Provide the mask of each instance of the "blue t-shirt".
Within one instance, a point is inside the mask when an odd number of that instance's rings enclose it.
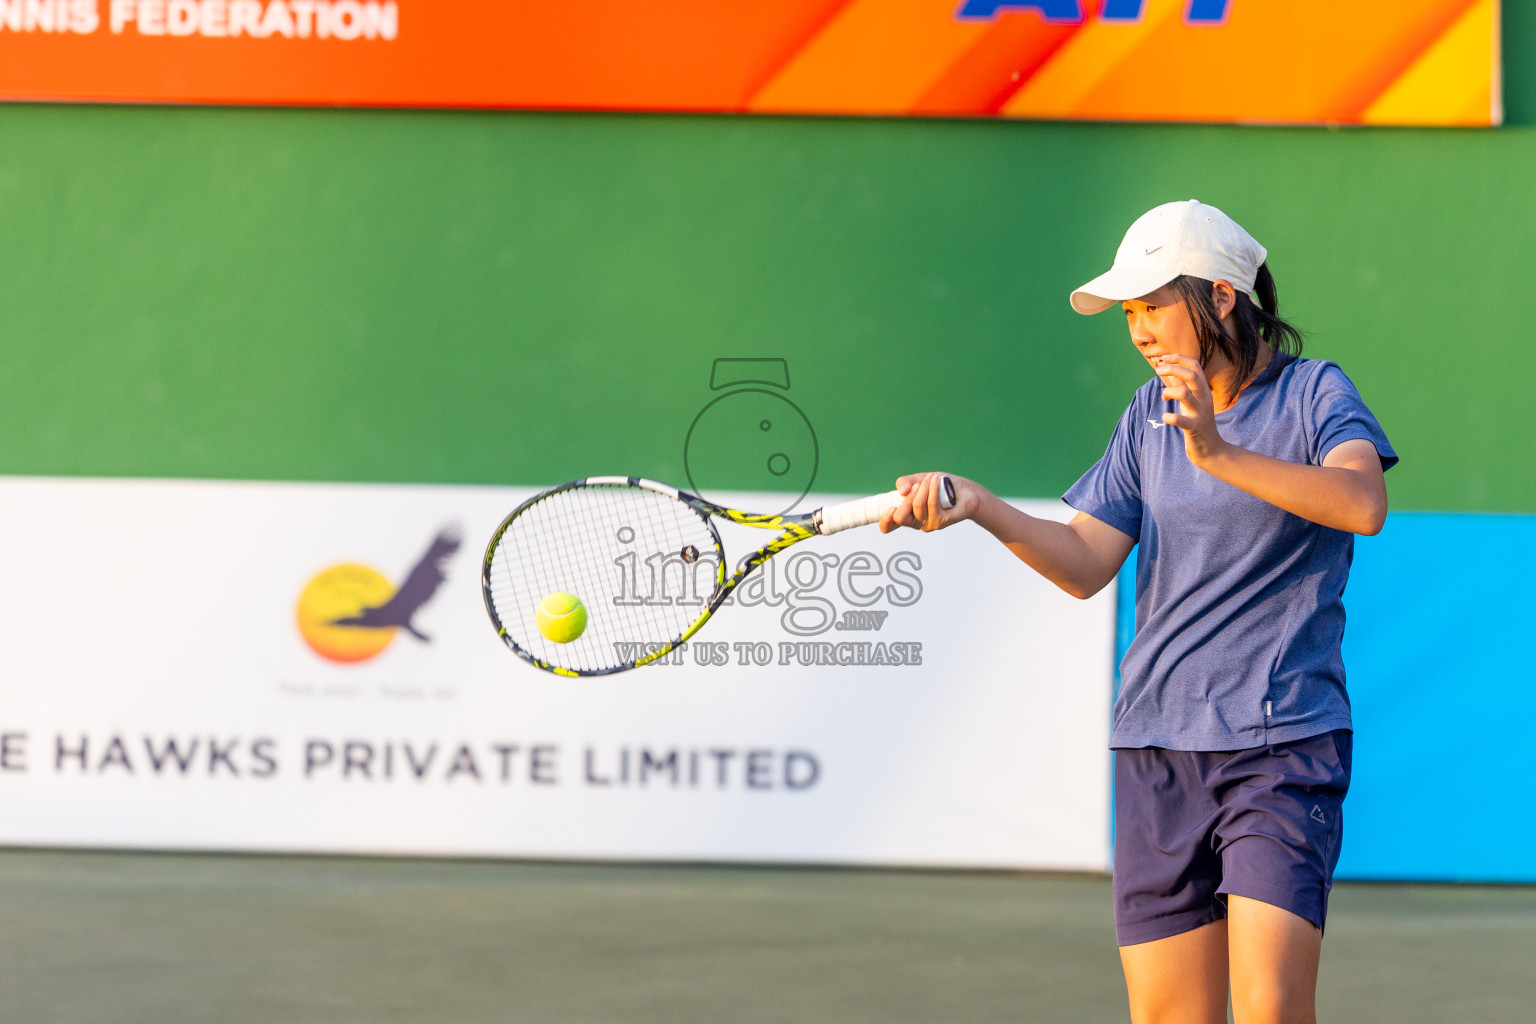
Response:
[[[1342,599],[1353,552],[1354,535],[1310,522],[1225,483],[1189,463],[1180,428],[1152,426],[1171,405],[1160,400],[1164,384],[1155,377],[1135,393],[1102,458],[1063,497],[1069,505],[1137,539],[1136,632],[1121,665],[1122,684],[1115,708],[1111,747],[1157,747],[1201,751],[1247,749],[1352,727],[1340,648],[1346,619]],[[1245,449],[1294,463],[1318,465],[1337,444],[1356,438],[1373,442],[1386,469],[1398,461],[1389,441],[1345,374],[1331,361],[1279,357],[1216,421],[1222,438]]]

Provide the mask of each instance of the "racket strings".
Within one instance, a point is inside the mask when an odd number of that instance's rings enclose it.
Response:
[[[640,645],[672,643],[703,614],[722,553],[705,517],[676,498],[640,487],[604,484],[579,486],[556,492],[529,506],[508,524],[490,561],[489,594],[495,615],[515,645],[542,662],[576,671],[601,672],[633,662]],[[569,643],[557,644],[542,635],[536,621],[537,606],[549,593],[571,593],[583,602],[588,616],[585,632]],[[682,552],[691,546],[698,560],[686,564]]]

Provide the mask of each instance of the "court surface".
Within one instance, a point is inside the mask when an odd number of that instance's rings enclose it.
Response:
[[[1125,1021],[1106,878],[1015,874],[22,851],[0,851],[0,1018],[11,1024],[38,1022],[542,1022],[827,1022]],[[1536,1010],[1536,888],[1345,884],[1335,889],[1320,985],[1319,1016],[1324,1022],[1530,1022]]]

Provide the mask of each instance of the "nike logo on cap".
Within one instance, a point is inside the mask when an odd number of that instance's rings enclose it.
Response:
[[[1144,249],[1144,255],[1149,255],[1161,249],[1162,247],[1161,245],[1150,248]]]

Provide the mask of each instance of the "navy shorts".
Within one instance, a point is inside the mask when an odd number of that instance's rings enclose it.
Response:
[[[1235,894],[1281,907],[1321,928],[1342,840],[1342,804],[1349,784],[1352,734],[1346,729],[1299,740],[1239,751],[1198,752],[1153,748],[1115,750],[1115,840],[1113,878],[1117,943],[1123,947],[1179,934],[1226,917],[1225,894]]]

